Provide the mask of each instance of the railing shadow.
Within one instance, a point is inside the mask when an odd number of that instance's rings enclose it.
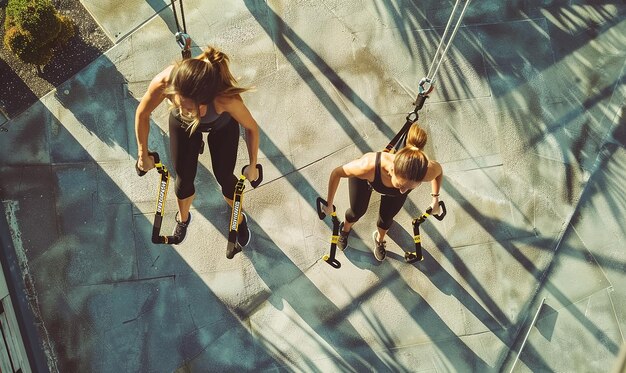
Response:
[[[377,355],[353,327],[347,318],[363,301],[368,299],[383,287],[391,288],[393,294],[412,292],[411,302],[405,302],[401,296],[397,298],[418,325],[429,335],[440,335],[445,331],[446,341],[435,340],[434,344],[454,350],[453,356],[463,356],[456,363],[460,365],[464,358],[473,363],[482,371],[489,369],[488,365],[462,342],[445,324],[433,309],[416,293],[410,290],[403,281],[398,281],[399,274],[394,271],[381,273],[382,281],[369,289],[362,295],[352,301],[353,307],[340,309],[326,297],[268,236],[259,225],[255,225],[255,235],[263,240],[264,251],[254,250],[248,254],[259,275],[274,294],[282,293],[284,298],[315,331],[330,344],[334,346],[336,351],[347,364],[345,368],[358,371],[368,370],[383,371],[396,371],[399,367],[393,366],[377,357]],[[421,299],[418,310],[414,310],[413,299]],[[294,286],[298,289],[291,291],[281,291],[286,286]],[[316,266],[324,266],[326,263],[318,262],[309,270],[314,270]],[[305,301],[301,298],[303,294],[313,300]],[[447,341],[455,341],[453,345],[447,345]],[[386,340],[383,333],[379,338]],[[391,349],[392,345],[385,346]],[[465,365],[455,366],[459,368]]]
[[[535,278],[538,284],[545,284],[546,288],[557,300],[563,304],[570,303],[565,294],[547,280],[546,273],[550,270],[551,262],[547,264],[546,268],[539,268],[531,261],[518,249],[514,243],[509,240],[495,240]],[[572,314],[586,329],[604,343],[611,353],[617,354],[619,347],[610,339],[606,333],[593,323],[579,310],[573,309]],[[476,217],[476,221],[486,228],[489,226],[489,218],[481,214],[480,210],[475,207],[467,200],[463,207],[472,216]],[[447,192],[453,197],[460,197],[461,193],[452,186],[447,184]],[[520,323],[524,322],[525,318],[521,317],[521,319],[516,322]]]
[[[273,359],[193,270],[189,269],[184,277],[176,274],[146,278],[135,262],[143,250],[152,248],[133,245],[135,230],[148,231],[152,223],[141,215],[132,216],[132,202],[123,191],[115,187],[116,183],[90,154],[81,155],[73,160],[59,159],[57,153],[50,151],[51,163],[43,164],[3,163],[3,172],[17,174],[11,180],[3,178],[1,199],[19,201],[18,223],[23,232],[36,232],[32,225],[47,226],[46,220],[56,221],[54,232],[44,242],[34,234],[22,240],[34,282],[29,284],[31,306],[39,311],[49,340],[54,342],[55,366],[61,371],[173,371],[193,357],[198,352],[228,332],[245,337],[229,340],[229,348],[236,350],[253,349],[260,360],[269,361]],[[11,131],[1,138],[2,146],[31,131],[33,127],[46,126],[49,132],[62,124],[57,116],[64,110],[52,113],[40,103],[35,109],[14,120]],[[212,362],[212,368],[254,370],[254,360],[241,360],[221,351]],[[201,293],[201,304],[211,308],[210,314],[195,320],[185,306],[193,307],[199,300],[188,295],[190,287]],[[30,204],[21,196],[44,193],[52,194],[54,208],[41,211],[41,205]],[[66,146],[69,150],[82,147],[79,139],[65,135],[62,145],[52,143],[49,147]],[[107,132],[96,132],[109,144],[123,142],[125,138],[106,137]],[[119,223],[134,220],[135,229],[120,229]],[[114,202],[100,200],[104,192],[117,196]],[[66,110],[78,109],[82,102],[75,100]],[[94,126],[94,121],[83,118],[82,126]],[[98,190],[98,184],[107,186],[108,191]],[[33,215],[43,220],[38,223],[32,220]],[[160,247],[163,251],[174,250],[170,247]],[[188,265],[180,257],[181,266]],[[225,362],[221,356],[231,356]],[[28,141],[24,140],[21,145],[28,146]]]

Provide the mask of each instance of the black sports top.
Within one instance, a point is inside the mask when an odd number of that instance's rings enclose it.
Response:
[[[231,120],[231,114],[225,111],[218,115],[214,106],[214,99],[212,99],[208,105],[207,103],[207,111],[204,116],[200,118],[200,121],[197,128],[198,131],[205,132],[215,131],[224,128]],[[183,119],[175,110],[174,115],[181,123],[183,127],[188,127],[190,123]],[[173,78],[174,69],[170,72],[169,81],[171,82]]]
[[[375,176],[372,182],[367,181],[372,189],[381,194],[391,196],[399,196],[404,195],[409,193],[412,189],[408,190],[405,194],[401,193],[399,189],[385,186],[382,181],[381,174],[381,152],[376,152],[375,171]]]

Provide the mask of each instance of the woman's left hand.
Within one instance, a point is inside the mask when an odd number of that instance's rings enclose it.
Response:
[[[246,178],[248,181],[252,182],[257,180],[259,176],[258,170],[255,164],[254,167],[250,167],[250,165],[248,165],[244,170],[243,174]]]
[[[435,198],[433,198],[433,201],[430,207],[432,208],[431,215],[439,215],[441,211],[441,208],[439,204],[439,200]]]

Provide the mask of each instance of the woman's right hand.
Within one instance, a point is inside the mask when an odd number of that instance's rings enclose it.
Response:
[[[138,157],[137,165],[140,170],[146,172],[155,167],[154,157],[146,153],[139,156]]]
[[[327,215],[330,216],[334,211],[333,206],[332,204],[328,204],[326,205],[322,205],[323,212]]]

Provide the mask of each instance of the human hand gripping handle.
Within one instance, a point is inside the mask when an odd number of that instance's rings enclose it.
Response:
[[[438,205],[436,211],[438,212],[439,209],[441,209],[441,213],[437,214],[433,214],[433,206],[429,207],[426,211],[426,213],[431,214],[438,220],[440,221],[444,218],[447,213],[446,207],[444,202],[439,200]]]
[[[150,169],[154,168],[156,164],[160,163],[160,159],[157,152],[148,152],[148,159],[143,158],[145,157],[139,156],[135,164],[135,168],[138,176],[144,176]],[[150,160],[150,156],[152,159]],[[150,163],[151,160],[151,165]]]
[[[429,206],[423,214],[417,218],[413,219],[413,231],[414,235],[415,251],[411,252],[412,251],[405,252],[405,262],[410,263],[423,260],[421,241],[421,237],[419,227],[430,215],[434,216],[439,221],[443,220],[447,213],[444,201],[439,201],[438,206],[436,207],[440,207],[442,211],[440,214],[432,214],[433,208],[432,206]]]
[[[254,188],[259,186],[263,180],[263,169],[260,164],[256,164],[256,167],[251,169],[249,165],[243,166],[241,173],[250,181],[250,185]],[[256,176],[253,179],[252,176]]]
[[[316,204],[318,216],[320,220],[323,220],[326,216],[327,214],[331,215],[333,214],[331,213],[336,211],[336,207],[334,205],[330,206],[328,205],[327,201],[320,197],[318,197],[316,201]]]
[[[336,209],[334,205],[332,205],[332,211],[331,215],[333,226],[333,230],[331,238],[330,254],[323,255],[323,260],[336,269],[341,268],[341,263],[335,258],[337,245],[339,237],[339,229],[340,223],[336,215]],[[316,205],[318,216],[322,221],[326,216],[326,211],[331,208],[327,202],[319,196],[316,201]]]

